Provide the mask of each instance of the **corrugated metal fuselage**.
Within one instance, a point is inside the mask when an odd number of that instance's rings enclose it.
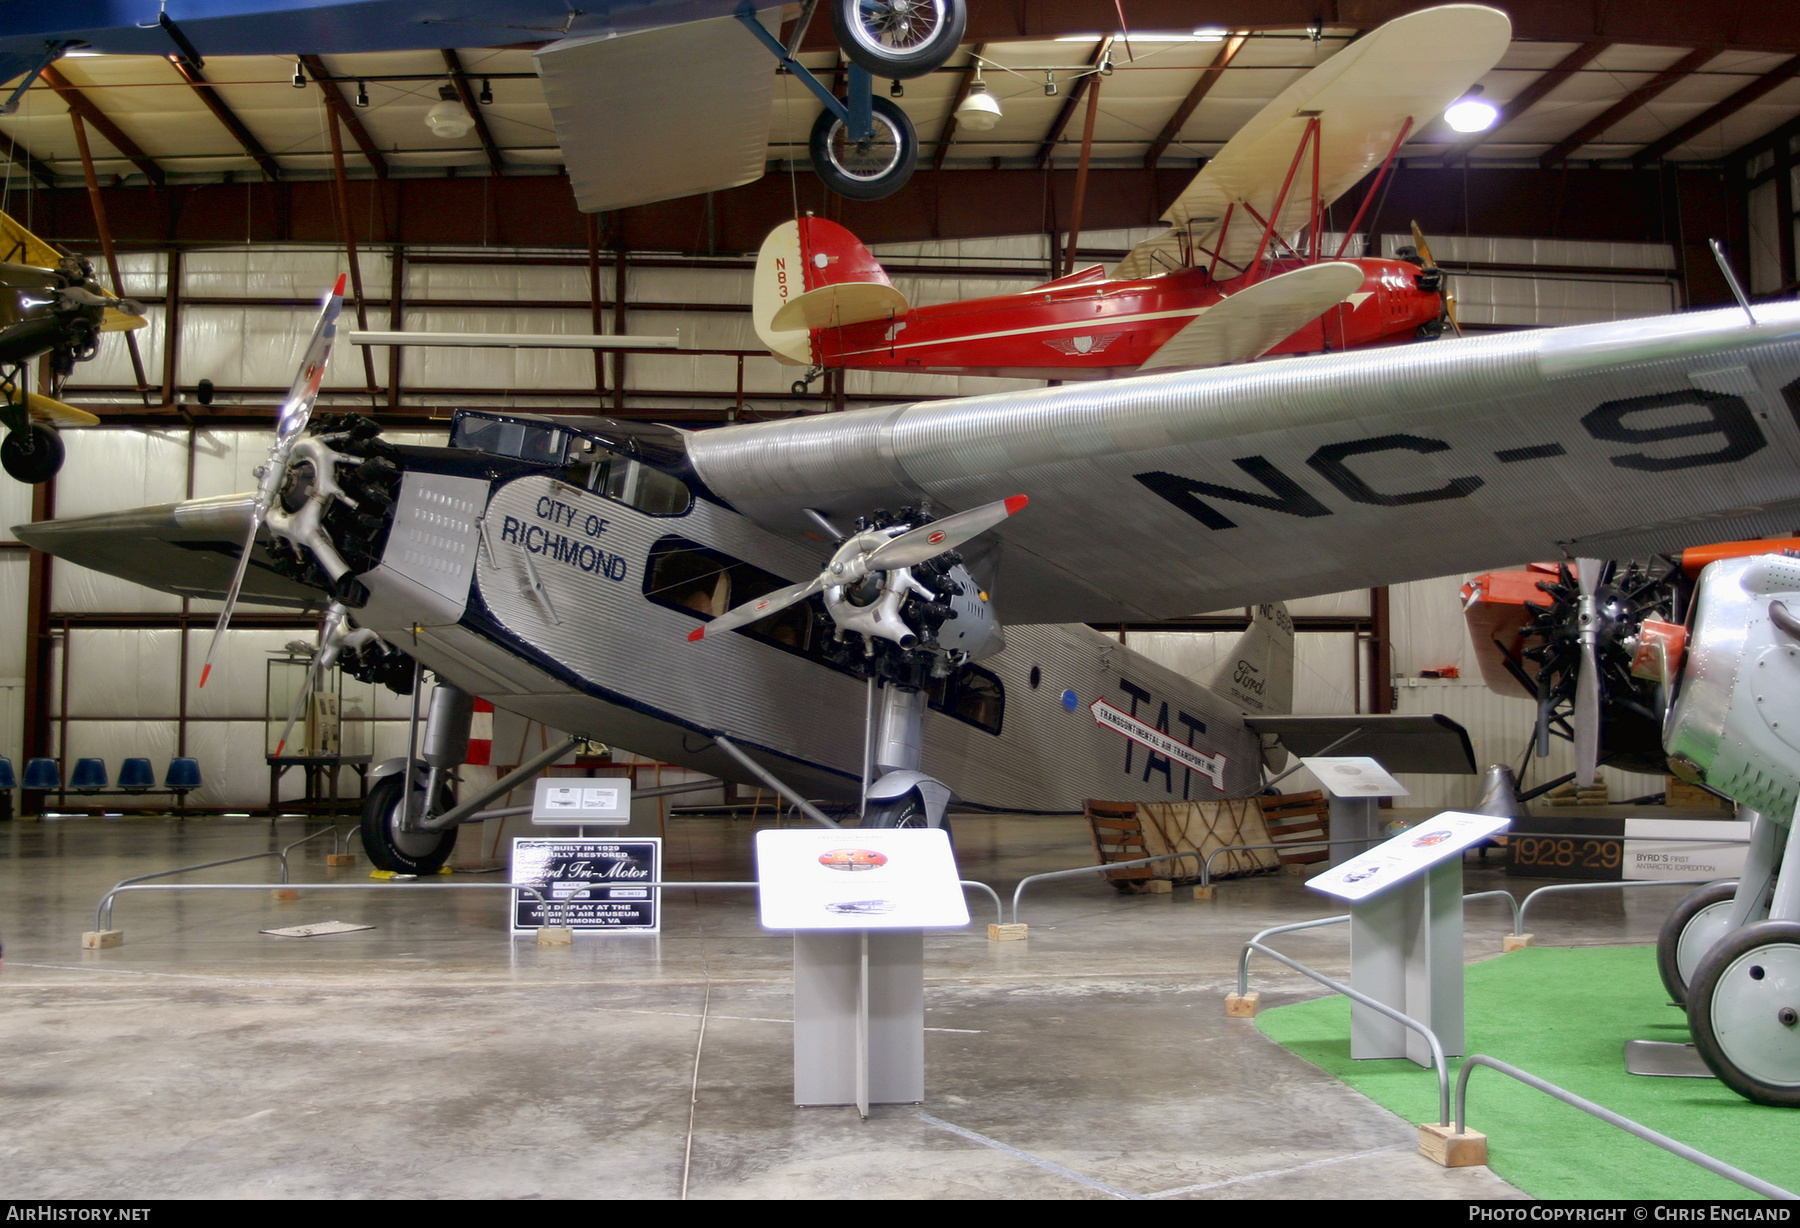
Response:
[[[448,461],[442,474],[412,455],[382,565],[364,578],[374,596],[357,618],[457,685],[531,719],[633,752],[749,783],[740,768],[712,745],[710,734],[725,732],[810,796],[854,799],[862,772],[866,683],[811,656],[740,633],[686,642],[700,616],[654,599],[646,578],[653,547],[671,537],[722,553],[792,582],[814,574],[824,555],[774,535],[717,503],[701,499],[679,516],[656,516],[542,475],[491,484]],[[1001,679],[1004,714],[997,734],[937,710],[926,715],[923,768],[952,787],[963,803],[984,808],[1043,812],[1078,810],[1084,798],[1203,800],[1249,794],[1258,784],[1259,745],[1232,704],[1084,626],[1008,627],[1006,650],[979,663]],[[1103,700],[1224,765],[1215,780],[1097,725],[1088,705]]]

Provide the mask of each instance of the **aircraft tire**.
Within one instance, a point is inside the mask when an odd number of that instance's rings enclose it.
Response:
[[[901,797],[880,802],[871,803],[864,817],[863,826],[867,828],[924,828],[929,826],[924,801],[916,790],[910,790]],[[954,846],[954,838],[947,815],[940,824]]]
[[[942,66],[958,48],[966,27],[967,0],[855,0],[832,0],[830,10],[835,37],[848,58],[875,77],[905,79],[927,74]],[[908,35],[900,46],[883,40],[885,34],[892,31],[895,22],[923,9],[929,22],[922,22],[917,36]]]
[[[1706,884],[1683,898],[1664,922],[1657,941],[1657,962],[1659,974],[1672,1004],[1685,1007],[1689,980],[1709,948],[1724,935],[1737,885],[1734,881]]]
[[[436,873],[447,861],[456,842],[455,828],[439,833],[406,833],[399,830],[401,790],[401,774],[397,773],[382,779],[370,788],[363,806],[361,828],[363,843],[370,861],[376,868],[402,874],[422,875]],[[443,810],[453,804],[447,789],[440,792],[438,809]],[[423,784],[415,788],[414,805],[423,801]]]
[[[23,483],[36,484],[46,481],[57,473],[63,465],[65,448],[57,431],[40,423],[30,422],[23,429],[10,431],[0,443],[0,465],[8,475]]]
[[[848,141],[845,124],[827,110],[821,112],[810,133],[809,148],[814,171],[830,190],[851,200],[878,200],[894,194],[909,180],[916,164],[920,144],[911,121],[897,105],[883,97],[872,98],[875,138],[865,150]]]
[[[1765,920],[1734,931],[1716,943],[1699,964],[1690,983],[1687,1011],[1693,1042],[1708,1067],[1730,1088],[1753,1102],[1782,1107],[1800,1107],[1800,923]]]

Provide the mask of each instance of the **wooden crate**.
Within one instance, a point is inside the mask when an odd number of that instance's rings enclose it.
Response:
[[[1210,802],[1136,803],[1091,800],[1085,805],[1098,863],[1105,864],[1176,852],[1195,852],[1202,858],[1225,846],[1270,843],[1258,799],[1247,798]],[[1108,873],[1107,877],[1124,890],[1135,884],[1161,880],[1181,884],[1198,882],[1201,866],[1194,857]],[[1214,877],[1222,878],[1276,868],[1279,863],[1272,849],[1229,852],[1214,862]]]
[[[1136,860],[1152,855],[1146,848],[1142,826],[1135,803],[1090,800],[1084,804],[1098,864]],[[1140,866],[1106,873],[1104,877],[1123,890],[1140,881],[1157,877],[1161,866]]]
[[[1329,839],[1329,803],[1321,791],[1260,798],[1262,812],[1270,841],[1278,843],[1301,843]],[[1291,852],[1277,852],[1282,865],[1303,865],[1328,861],[1330,854],[1328,847],[1321,847]]]
[[[1666,778],[1665,806],[1695,809],[1732,809],[1732,804],[1698,785],[1671,776]]]

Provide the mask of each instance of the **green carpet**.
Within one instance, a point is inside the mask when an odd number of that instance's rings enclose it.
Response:
[[[1626,1074],[1622,1046],[1630,1039],[1689,1041],[1684,1013],[1666,1004],[1651,946],[1600,948],[1528,948],[1467,967],[1468,1051],[1499,1058],[1783,1188],[1800,1191],[1800,1110],[1753,1105],[1712,1079],[1646,1078]],[[1476,1069],[1469,1086],[1467,1128],[1489,1135],[1489,1166],[1500,1176],[1537,1198],[1654,1199],[1755,1198],[1751,1192],[1492,1070]],[[1412,1123],[1438,1120],[1435,1074],[1405,1060],[1353,1061],[1349,1055],[1350,1001],[1336,994],[1260,1013],[1256,1023],[1266,1035]],[[1459,1061],[1452,1057],[1452,1090]]]

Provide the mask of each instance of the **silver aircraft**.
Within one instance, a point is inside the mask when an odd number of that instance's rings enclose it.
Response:
[[[420,666],[438,678],[420,756],[378,767],[363,828],[372,860],[402,872],[441,864],[458,825],[559,754],[561,746],[457,803],[448,787],[463,760],[472,695],[562,731],[791,796],[862,801],[870,825],[941,824],[947,804],[1043,813],[1079,810],[1083,798],[1207,801],[1255,793],[1275,737],[1298,754],[1344,739],[1290,716],[1292,630],[1281,607],[1266,606],[1211,686],[1179,676],[1080,624],[1137,621],[1480,569],[1558,553],[1620,556],[1790,529],[1800,515],[1800,305],[1782,304],[1446,341],[690,431],[646,423],[462,411],[445,447],[395,447],[364,419],[308,419],[338,309],[331,297],[256,492],[20,527],[20,538],[69,561],[185,596],[245,600],[329,610],[318,661],[408,686]]]

